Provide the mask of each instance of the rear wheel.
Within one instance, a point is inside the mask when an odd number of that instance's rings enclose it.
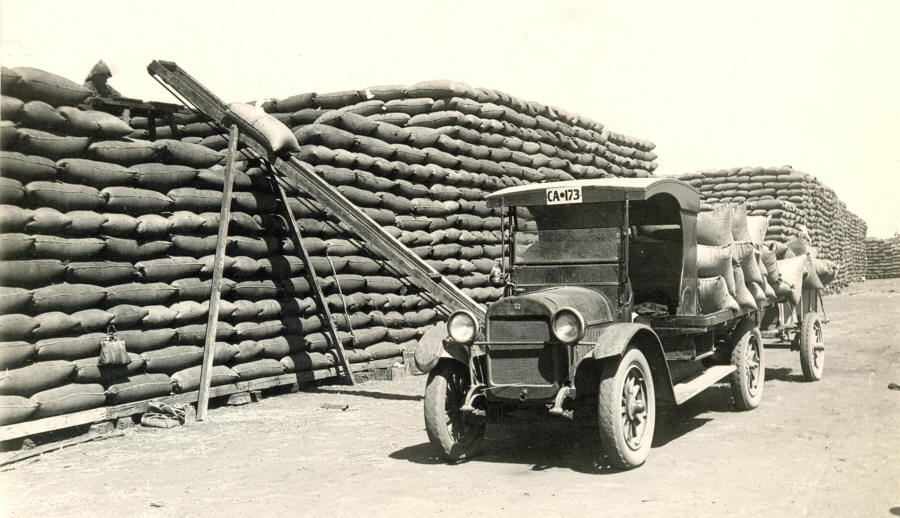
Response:
[[[475,455],[484,435],[486,425],[468,420],[460,408],[463,404],[470,384],[466,366],[454,361],[441,361],[430,372],[425,392],[424,403],[426,429],[430,442],[444,460],[451,462],[459,462]]]
[[[764,352],[761,335],[758,328],[752,328],[742,335],[732,350],[732,362],[737,368],[732,374],[730,379],[736,407],[740,410],[749,410],[755,408],[760,404],[763,393],[765,371]]]
[[[818,381],[822,376],[824,368],[825,354],[824,345],[825,347],[823,330],[821,321],[815,312],[809,312],[804,317],[800,332],[799,343],[801,366],[805,381]]]
[[[643,353],[639,349],[633,348],[628,350],[618,362],[606,362],[602,369],[598,398],[598,413],[600,433],[603,446],[612,465],[621,469],[632,469],[643,464],[649,454],[654,432],[656,409],[654,386],[650,367]]]

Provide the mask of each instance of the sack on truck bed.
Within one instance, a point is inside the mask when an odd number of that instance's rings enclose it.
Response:
[[[805,253],[804,255],[783,259],[777,261],[777,268],[781,275],[784,284],[788,285],[789,291],[787,294],[790,301],[796,304],[800,303],[804,279],[807,275],[807,271],[809,263],[808,257]],[[776,288],[776,292],[782,297],[783,293],[779,293],[779,289]]]
[[[698,291],[700,307],[703,313],[709,314],[724,309],[729,309],[737,311],[741,308],[728,291],[725,279],[720,276],[709,278],[698,278]]]
[[[732,225],[732,211],[730,207],[722,205],[717,207],[712,211],[699,213],[697,224],[697,240],[698,244],[713,246],[721,246],[728,245],[733,242]]]

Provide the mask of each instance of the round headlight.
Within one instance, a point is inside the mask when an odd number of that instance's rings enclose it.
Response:
[[[478,327],[476,320],[472,314],[466,311],[457,311],[451,315],[447,322],[448,333],[451,339],[459,343],[469,343],[475,340]]]
[[[556,339],[564,343],[572,343],[576,342],[582,338],[585,326],[583,318],[576,310],[569,308],[562,308],[553,315],[551,322],[551,329]]]

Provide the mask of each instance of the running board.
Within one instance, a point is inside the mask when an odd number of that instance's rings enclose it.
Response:
[[[736,370],[736,365],[717,365],[709,368],[697,376],[685,382],[674,385],[673,390],[676,403],[680,405],[730,374]]]

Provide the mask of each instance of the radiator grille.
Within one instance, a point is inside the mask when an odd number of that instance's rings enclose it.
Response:
[[[548,322],[543,320],[504,318],[491,318],[489,325],[489,340],[501,342],[545,342],[550,339]]]

